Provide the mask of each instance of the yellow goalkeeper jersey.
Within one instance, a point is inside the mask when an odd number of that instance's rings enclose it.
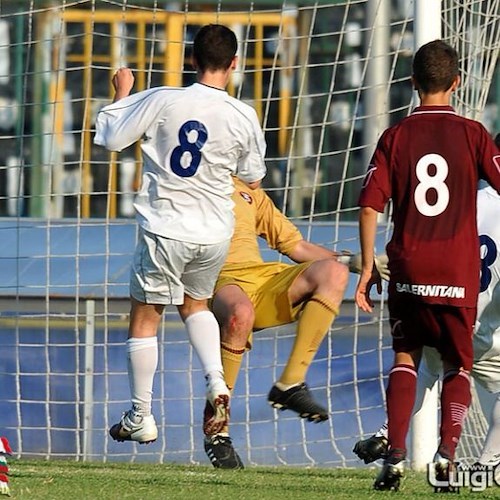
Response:
[[[259,249],[257,236],[264,238],[270,247],[285,255],[289,254],[296,244],[303,239],[300,232],[277,208],[269,196],[260,188],[253,191],[237,178],[233,178],[235,187],[233,195],[235,219],[235,227],[228,254],[223,271],[233,268],[241,267],[246,264],[263,262]]]

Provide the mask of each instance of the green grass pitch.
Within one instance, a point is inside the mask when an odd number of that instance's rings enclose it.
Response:
[[[384,498],[425,499],[439,497],[427,483],[425,474],[409,471],[398,492],[378,492],[371,488],[377,470],[373,468],[342,469],[299,468],[290,466],[270,467],[249,467],[239,471],[217,470],[209,466],[194,465],[188,466],[167,464],[105,463],[82,463],[71,461],[14,460],[9,459],[12,498],[36,500],[40,499],[55,500],[120,500],[124,499],[145,500],[206,500],[210,499],[227,500],[275,500],[302,499],[307,500]],[[500,498],[500,488],[492,487],[481,493],[476,493],[462,489],[457,498],[489,499]]]

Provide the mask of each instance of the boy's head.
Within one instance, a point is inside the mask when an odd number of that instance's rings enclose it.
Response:
[[[210,71],[227,70],[231,65],[235,59],[237,48],[237,40],[233,31],[224,25],[214,24],[210,24],[202,27],[197,33],[194,39],[192,57],[193,55],[193,63],[200,72]]]
[[[413,80],[416,90],[425,94],[434,94],[448,91],[451,87],[453,91],[458,84],[459,78],[459,70],[458,55],[456,50],[442,40],[435,40],[424,45],[419,48],[414,57],[413,64]]]

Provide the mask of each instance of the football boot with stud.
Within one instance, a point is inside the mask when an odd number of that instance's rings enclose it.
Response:
[[[110,428],[109,433],[114,440],[119,442],[128,441],[134,441],[140,444],[147,444],[153,442],[157,439],[158,433],[157,427],[153,415],[144,416],[133,409],[131,409],[123,414],[120,422],[114,425]]]
[[[271,406],[279,410],[283,411],[288,409],[298,413],[300,417],[312,422],[316,423],[324,421],[329,418],[327,410],[314,401],[305,382],[285,390],[281,390],[274,384],[268,395],[268,401]]]

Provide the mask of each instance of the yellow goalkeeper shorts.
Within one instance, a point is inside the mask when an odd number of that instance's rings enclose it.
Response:
[[[312,263],[291,264],[272,262],[273,263],[245,264],[233,265],[225,267],[220,275],[215,288],[215,294],[223,287],[229,285],[235,285],[241,288],[253,304],[255,313],[254,331],[282,325],[296,321],[303,305],[302,303],[294,305],[289,303],[288,291],[298,276],[308,268]],[[252,345],[249,337],[249,344],[248,349]]]

